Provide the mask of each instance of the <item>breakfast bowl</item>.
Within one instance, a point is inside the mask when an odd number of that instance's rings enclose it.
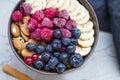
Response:
[[[51,75],[49,74],[67,73],[71,71],[74,71],[81,68],[83,64],[87,61],[92,54],[96,46],[98,39],[99,31],[99,27],[96,15],[93,9],[87,0],[62,0],[58,1],[50,0],[27,0],[23,1],[20,1],[16,6],[11,15],[11,16],[8,27],[8,36],[10,45],[15,55],[25,66],[34,71],[39,73],[46,74]]]

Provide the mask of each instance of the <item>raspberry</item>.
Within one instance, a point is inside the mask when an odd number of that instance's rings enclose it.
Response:
[[[69,15],[67,11],[66,10],[62,10],[56,15],[61,18],[66,18],[64,19],[68,20],[70,16]]]
[[[41,23],[43,27],[51,28],[55,27],[53,25],[53,23],[49,18],[45,17],[42,22],[43,23]]]
[[[31,5],[28,3],[22,3],[20,6],[20,11],[21,11],[23,15],[27,15],[30,14],[30,13],[32,9]]]
[[[36,29],[35,31],[30,34],[30,37],[36,40],[40,40],[41,38],[41,34],[40,36],[41,32],[41,29]]]
[[[51,40],[53,35],[53,31],[48,28],[45,28],[41,30],[41,38],[46,41],[50,41]]]
[[[69,37],[67,38],[72,37],[72,35],[70,31],[64,28],[61,28],[62,36],[62,38]]]
[[[13,12],[12,16],[12,20],[18,22],[22,21],[23,17],[22,13],[18,10],[14,12]]]
[[[43,27],[41,23],[38,23],[37,28],[41,29]]]
[[[34,31],[35,30],[37,25],[38,25],[38,23],[34,18],[30,18],[28,22],[28,26],[27,27],[30,31]]]
[[[40,10],[38,11],[37,11],[31,16],[39,22],[43,22],[42,21],[45,16],[44,12]]]
[[[51,19],[55,17],[57,15],[58,11],[57,9],[50,7],[51,8],[47,8],[45,12],[46,17],[47,17]]]
[[[63,18],[55,18],[54,17],[53,22],[56,27],[63,28],[65,26],[66,22],[67,21]]]
[[[66,23],[65,27],[69,30],[73,30],[71,29],[76,28],[76,24],[75,21],[71,20],[70,20]]]

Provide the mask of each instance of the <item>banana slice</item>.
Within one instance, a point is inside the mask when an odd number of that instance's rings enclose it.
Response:
[[[55,4],[56,6],[57,0],[50,0],[47,4],[46,8],[47,6],[47,8],[52,7],[54,7]]]
[[[94,37],[92,37],[92,38],[88,40],[83,40],[85,41],[78,39],[78,43],[81,47],[86,48],[87,48],[92,46],[94,41]]]
[[[89,32],[85,33],[81,33],[80,39],[83,40],[87,40],[93,37],[94,35],[94,29],[93,29]]]
[[[42,9],[45,9],[46,7],[46,0],[41,0],[42,4]]]
[[[76,51],[74,52],[81,54],[81,56],[87,56],[91,50],[91,47],[85,48],[81,48],[80,46],[76,46]]]
[[[64,5],[64,1],[66,0],[57,0],[57,4],[54,6],[59,9],[60,8]]]
[[[81,30],[80,31],[84,33],[84,32],[88,32],[92,30],[94,25],[92,21],[89,21],[85,24],[81,25],[77,25],[77,28]]]
[[[66,9],[66,11],[69,7],[70,0],[64,0],[64,5],[59,9],[61,10]]]
[[[76,0],[70,0],[69,4],[69,8],[67,10],[69,13],[75,11],[73,10],[77,7],[76,4],[77,3]]]
[[[26,3],[33,4],[34,0],[25,0]]]

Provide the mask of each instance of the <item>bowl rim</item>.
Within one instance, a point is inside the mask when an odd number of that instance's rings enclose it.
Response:
[[[99,35],[99,26],[97,17],[94,10],[90,4],[87,0],[78,0],[89,12],[92,18],[93,18],[94,26],[95,34],[95,38],[94,43],[91,50],[87,56],[84,60],[83,64],[78,68],[75,68],[67,70],[62,74],[65,74],[72,71],[79,69],[81,69],[81,68],[83,65],[89,58],[93,53],[97,44]],[[25,64],[24,61],[25,60],[22,60],[17,52],[14,47],[13,43],[12,43],[11,28],[10,27],[12,22],[11,18],[12,14],[11,12],[10,20],[9,18],[8,31],[8,37],[9,43],[14,54],[18,59],[21,63],[31,70],[38,73],[48,75],[57,75],[58,73],[47,72],[40,70],[38,70],[30,66]],[[15,10],[16,10],[18,6],[22,1],[23,3],[23,0],[19,2],[18,3],[15,7],[12,12]]]

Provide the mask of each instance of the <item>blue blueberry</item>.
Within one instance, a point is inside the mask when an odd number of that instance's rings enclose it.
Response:
[[[53,48],[51,44],[48,44],[46,47],[46,51],[49,52],[53,52]]]
[[[50,60],[48,61],[48,65],[51,69],[55,69],[56,66],[59,62],[57,58],[55,57],[54,57],[50,58]]]
[[[43,61],[39,60],[38,60],[34,62],[33,65],[35,68],[40,70],[43,69],[44,65]]]
[[[60,52],[55,52],[54,51],[53,56],[58,58],[60,54]]]
[[[62,73],[66,70],[66,66],[64,64],[60,63],[56,66],[56,69],[57,73],[61,74]]]
[[[78,53],[74,53],[76,54],[72,54],[70,57],[69,61],[71,66],[77,68],[75,67],[79,67],[83,62],[83,59],[81,55]]]
[[[69,38],[63,38],[62,40],[62,44],[66,46],[67,46],[71,43],[71,39]]]
[[[37,45],[36,50],[37,53],[40,54],[44,52],[45,51],[45,47],[41,45]]]
[[[28,43],[26,46],[26,49],[30,51],[35,51],[36,49],[36,45],[32,43]]]
[[[68,62],[69,55],[65,52],[62,52],[59,57],[59,61],[65,64],[69,63]]]
[[[48,72],[52,70],[50,68],[47,63],[44,67],[44,70]]]
[[[61,38],[62,34],[60,29],[55,29],[53,33],[54,38],[59,39]]]
[[[75,45],[77,45],[78,44],[78,40],[74,38],[71,38],[71,43]]]
[[[54,50],[58,50],[61,49],[62,45],[60,40],[57,39],[53,40],[52,45],[52,46]]]
[[[77,39],[80,37],[81,33],[79,29],[75,28],[73,28],[72,32],[72,36]]]
[[[74,45],[70,45],[68,46],[67,47],[66,52],[69,54],[71,54],[75,52],[76,48],[76,46]]]
[[[51,56],[52,55],[48,52],[45,52],[41,54],[41,60],[46,63],[48,62]]]

